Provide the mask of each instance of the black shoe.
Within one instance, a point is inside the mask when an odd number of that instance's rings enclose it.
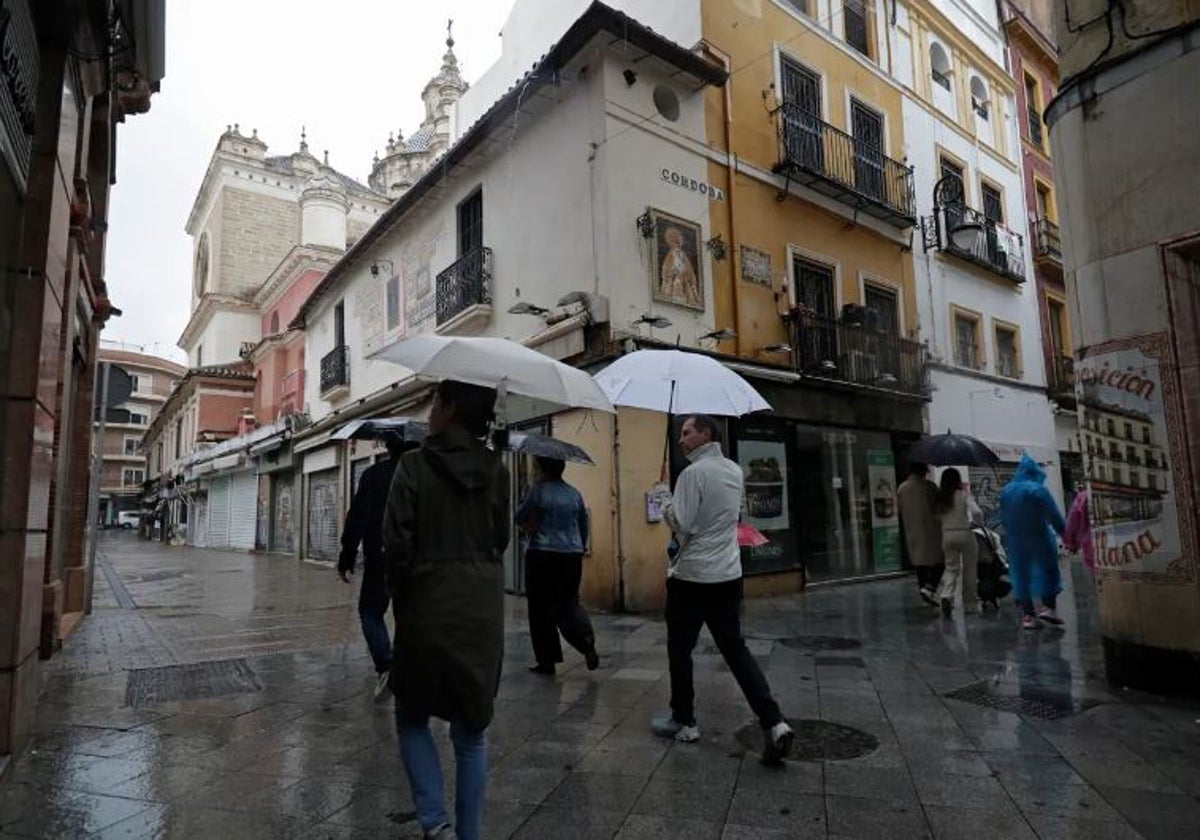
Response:
[[[953,601],[948,598],[942,598],[940,602],[940,606],[943,616],[950,617],[953,611]]]
[[[599,656],[594,647],[593,647],[585,654],[585,658],[587,670],[592,671],[596,670],[599,666],[600,662]]]
[[[790,753],[795,737],[794,732],[786,722],[782,722],[764,732],[764,750],[760,759],[763,764],[769,766],[780,766]]]
[[[554,676],[556,672],[555,666],[553,664],[547,665],[538,664],[529,668],[529,672],[536,674]]]

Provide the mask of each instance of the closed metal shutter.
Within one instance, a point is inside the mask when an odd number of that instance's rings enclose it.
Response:
[[[295,518],[293,506],[293,494],[294,476],[291,472],[277,474],[272,477],[273,487],[273,518],[271,536],[271,550],[291,554],[295,551]]]
[[[249,550],[255,547],[258,504],[257,477],[252,471],[233,475],[231,479],[231,503],[229,544],[231,548]]]
[[[230,543],[230,479],[227,477],[213,478],[209,488],[207,517],[208,521],[208,533],[207,546],[211,548],[228,548]]]
[[[313,473],[308,476],[306,557],[319,560],[335,561],[338,557],[340,528],[337,498],[339,470],[335,468]]]

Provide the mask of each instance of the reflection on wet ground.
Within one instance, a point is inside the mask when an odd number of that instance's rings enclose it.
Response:
[[[589,674],[573,653],[554,680],[529,674],[523,600],[509,599],[508,663],[490,736],[487,836],[494,838],[988,838],[1193,838],[1200,827],[1200,714],[1195,707],[1113,689],[1104,683],[1089,580],[1077,572],[1063,600],[1067,628],[1023,634],[1010,601],[997,614],[945,620],[922,605],[910,579],[813,590],[809,594],[753,601],[745,609],[748,638],[789,718],[805,722],[806,756],[858,755],[844,760],[791,761],[781,770],[762,768],[746,745],[756,743],[750,713],[709,639],[703,637],[695,660],[701,742],[675,745],[649,735],[648,718],[667,701],[665,631],[660,620],[629,616],[595,616],[603,667]],[[103,545],[112,585],[98,577],[96,610],[58,657],[45,664],[36,738],[0,787],[0,837],[419,837],[395,744],[389,707],[371,703],[372,669],[359,635],[354,589],[337,581],[332,570],[276,557],[169,548],[114,534]]]

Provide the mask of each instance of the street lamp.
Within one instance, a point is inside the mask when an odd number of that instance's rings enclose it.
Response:
[[[646,324],[652,329],[657,328],[661,329],[672,326],[672,322],[668,319],[662,316],[655,316],[648,314],[643,314],[633,323]]]

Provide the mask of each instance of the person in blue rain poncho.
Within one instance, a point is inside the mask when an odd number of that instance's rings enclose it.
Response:
[[[1056,625],[1064,623],[1056,611],[1056,598],[1062,587],[1058,558],[1056,534],[1061,536],[1065,529],[1064,517],[1052,495],[1045,485],[1046,473],[1028,454],[1024,453],[1012,479],[1000,493],[1000,515],[1015,597],[1023,612],[1022,625],[1025,629],[1036,629],[1041,621]],[[1033,597],[1042,601],[1035,613]]]

